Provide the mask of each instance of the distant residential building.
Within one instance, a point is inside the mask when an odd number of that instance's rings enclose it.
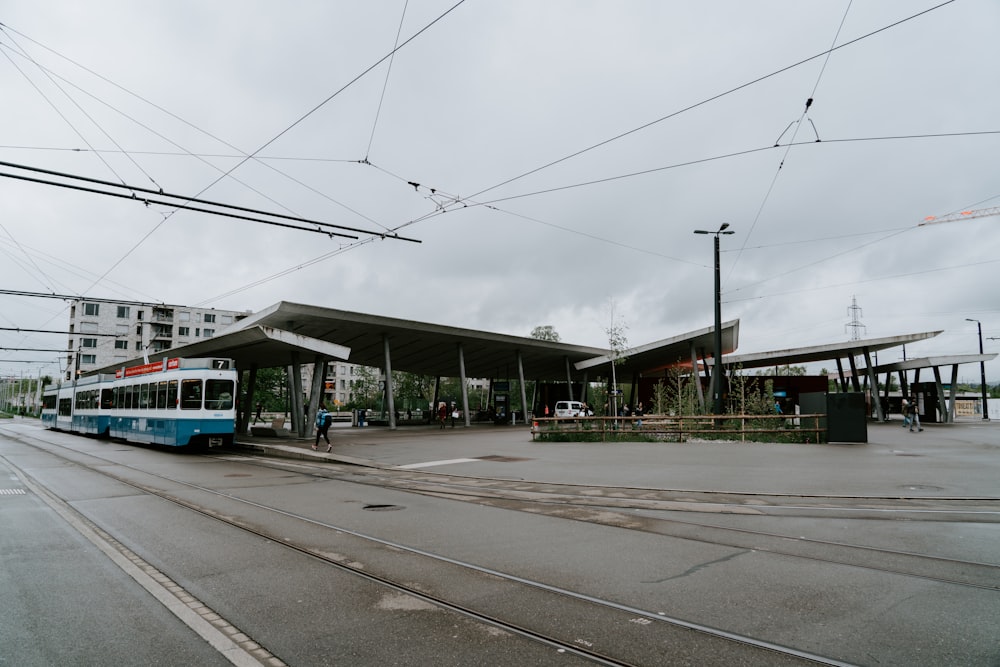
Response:
[[[250,315],[252,311],[233,311],[170,305],[149,305],[126,302],[91,301],[80,299],[71,303],[65,377],[71,380],[74,370],[82,373],[147,354],[152,356],[169,348],[196,342],[217,335],[228,326]]]

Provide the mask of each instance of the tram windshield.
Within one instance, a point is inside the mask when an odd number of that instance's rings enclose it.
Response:
[[[228,410],[233,408],[233,382],[230,380],[224,380],[210,379],[206,381],[206,398],[205,405],[206,409],[223,410]]]

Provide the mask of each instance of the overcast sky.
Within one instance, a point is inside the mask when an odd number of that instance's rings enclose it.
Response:
[[[722,319],[740,319],[740,354],[847,340],[855,297],[864,338],[943,330],[939,337],[907,347],[906,357],[977,353],[976,319],[981,320],[986,352],[1000,351],[1000,260],[1000,215],[920,227],[926,217],[1000,207],[999,2],[901,0],[712,2],[523,0],[296,2],[166,0],[143,2],[6,0],[0,10],[0,161],[203,198],[358,229],[356,241],[0,177],[0,288],[257,311],[281,300],[519,335],[551,324],[566,343],[605,346],[612,317],[636,346],[713,324],[713,239],[691,232],[728,222],[735,234],[722,237]],[[0,295],[0,327],[65,329],[69,310],[63,301]],[[65,347],[64,336],[0,331],[0,347]],[[0,374],[36,373],[38,367],[4,360],[56,358],[53,353],[0,351]],[[962,366],[959,379],[979,383],[978,366]],[[4,165],[0,173],[50,178]],[[1000,361],[987,366],[989,379],[1000,382]],[[879,362],[901,360],[902,350],[891,350]],[[377,237],[393,232],[421,243]]]

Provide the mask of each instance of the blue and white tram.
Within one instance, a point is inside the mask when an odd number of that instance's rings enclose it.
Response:
[[[174,446],[231,444],[235,430],[237,373],[232,360],[215,358],[193,359],[173,358],[118,370],[114,376],[92,376],[44,393],[42,415],[43,423],[50,428],[110,437],[136,442]]]

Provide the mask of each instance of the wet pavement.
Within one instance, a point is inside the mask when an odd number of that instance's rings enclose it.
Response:
[[[683,443],[546,443],[533,441],[527,425],[501,426],[487,424],[440,429],[437,425],[369,426],[361,428],[339,423],[330,428],[332,451],[326,454],[324,441],[316,452],[311,449],[313,438],[237,437],[238,448],[272,456],[327,461],[368,467],[412,469],[466,476],[570,484],[718,491],[737,493],[877,497],[953,497],[1000,498],[1000,423],[970,417],[952,424],[925,424],[923,432],[910,432],[898,421],[868,424],[867,444],[793,444],[690,441]]]

